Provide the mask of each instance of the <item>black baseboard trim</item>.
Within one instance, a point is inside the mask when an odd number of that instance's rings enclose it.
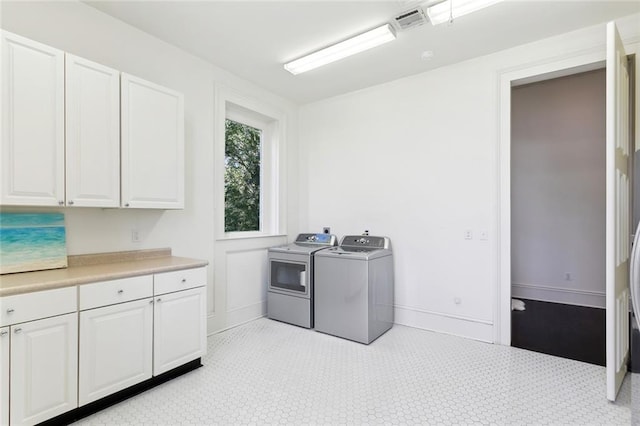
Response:
[[[628,366],[628,371],[632,373],[640,373],[640,324],[637,317],[632,315],[630,319],[631,323],[630,324],[630,354]]]
[[[184,374],[194,370],[202,366],[201,358],[194,360],[147,380],[85,405],[55,417],[39,424],[41,426],[50,426],[67,425],[107,408],[157,386]]]

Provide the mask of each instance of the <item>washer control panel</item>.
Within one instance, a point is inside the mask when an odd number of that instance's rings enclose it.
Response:
[[[383,237],[363,235],[349,235],[342,238],[340,245],[342,247],[362,247],[371,248],[386,249],[390,248],[390,241],[388,237]]]

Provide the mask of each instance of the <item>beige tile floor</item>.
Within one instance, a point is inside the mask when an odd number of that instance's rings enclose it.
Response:
[[[203,367],[85,419],[77,424],[96,425],[126,425],[291,424],[422,424],[561,425],[640,425],[640,374],[628,374],[616,404],[608,402],[605,397],[605,371],[602,367],[504,346],[493,345],[397,325],[369,346],[262,318],[247,324],[210,337]]]

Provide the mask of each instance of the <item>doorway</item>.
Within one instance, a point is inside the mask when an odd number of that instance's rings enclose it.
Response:
[[[611,402],[615,400],[627,372],[627,362],[629,358],[629,276],[630,228],[629,207],[631,203],[630,187],[632,183],[630,172],[634,116],[632,90],[635,73],[629,63],[629,57],[613,21],[606,24],[606,48],[603,52],[599,49],[555,61],[532,63],[522,67],[501,72],[499,80],[500,130],[497,154],[499,166],[497,178],[497,242],[494,246],[497,260],[498,285],[496,291],[497,308],[494,315],[494,342],[511,346],[511,128],[511,89],[514,85],[537,82],[601,68],[606,65],[606,213],[605,268],[606,312],[606,396]],[[640,52],[640,45],[631,45],[631,52]]]
[[[606,70],[602,68],[511,87],[511,294],[518,302],[511,314],[511,346],[605,366],[606,362],[605,240],[606,236],[606,167],[605,150],[606,128]]]

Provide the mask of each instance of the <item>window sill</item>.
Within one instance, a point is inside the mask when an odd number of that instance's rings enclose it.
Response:
[[[244,239],[257,239],[268,238],[287,237],[289,234],[275,234],[255,232],[232,232],[223,234],[225,235],[215,240],[217,241],[239,240]]]

